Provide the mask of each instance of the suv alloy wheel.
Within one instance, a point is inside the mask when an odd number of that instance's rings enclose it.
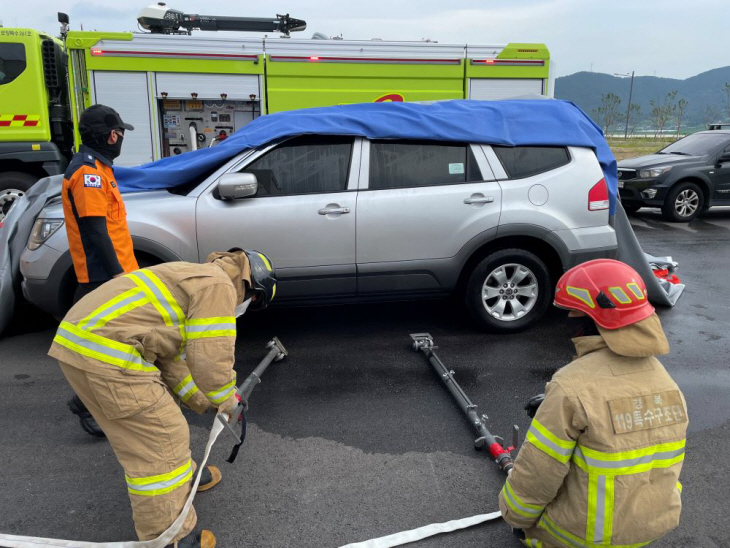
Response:
[[[547,309],[551,301],[553,290],[548,269],[542,260],[532,253],[521,249],[507,249],[491,253],[479,263],[473,271],[468,281],[465,298],[467,308],[479,325],[487,331],[509,333],[523,330],[541,317]]]
[[[698,185],[690,182],[677,183],[668,193],[662,207],[663,216],[669,221],[674,222],[688,222],[695,218],[703,209],[705,201],[704,194]]]

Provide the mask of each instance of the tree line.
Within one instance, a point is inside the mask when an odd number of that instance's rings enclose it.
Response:
[[[628,135],[634,135],[638,124],[647,123],[654,133],[654,138],[660,138],[666,135],[674,135],[677,139],[680,136],[688,101],[678,96],[677,89],[669,92],[662,98],[653,99],[649,101],[650,110],[645,116],[639,104],[632,103],[627,111],[621,107],[622,99],[614,93],[601,94],[601,105],[593,110],[593,117],[596,122],[603,130],[606,135],[613,131],[625,130]],[[730,120],[730,82],[725,82],[723,90],[724,108],[712,104],[706,105],[703,111],[703,123],[706,128],[709,123],[717,122],[720,117],[726,115]]]

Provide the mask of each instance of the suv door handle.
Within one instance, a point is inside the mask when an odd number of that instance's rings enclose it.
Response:
[[[350,213],[350,207],[326,207],[318,210],[318,215],[339,214],[346,214]]]
[[[481,197],[474,197],[468,198],[464,200],[464,204],[470,205],[473,204],[494,203],[494,197],[490,196],[483,196]]]

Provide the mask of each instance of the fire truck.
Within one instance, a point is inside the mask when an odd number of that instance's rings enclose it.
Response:
[[[316,33],[312,39],[294,39],[290,33],[306,29],[306,22],[282,14],[274,18],[220,17],[186,14],[159,4],[144,8],[137,19],[145,33],[69,31],[67,15],[59,14],[61,32],[58,38],[36,30],[0,28],[0,223],[13,201],[41,177],[62,173],[80,142],[77,126],[81,111],[97,102],[115,108],[136,130],[128,133],[117,165],[138,165],[216,144],[258,116],[288,110],[359,102],[467,99],[490,100],[533,94],[552,96],[551,60],[545,44],[476,45],[374,40],[343,40]],[[244,31],[275,34],[258,37],[191,32],[196,31]]]

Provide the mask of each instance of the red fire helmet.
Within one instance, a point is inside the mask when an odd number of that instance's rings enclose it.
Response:
[[[608,329],[618,329],[645,319],[655,312],[648,300],[645,283],[636,271],[625,263],[609,259],[596,259],[584,263],[570,269],[559,279],[556,290],[554,304],[561,308],[580,311],[588,315],[601,327]]]

